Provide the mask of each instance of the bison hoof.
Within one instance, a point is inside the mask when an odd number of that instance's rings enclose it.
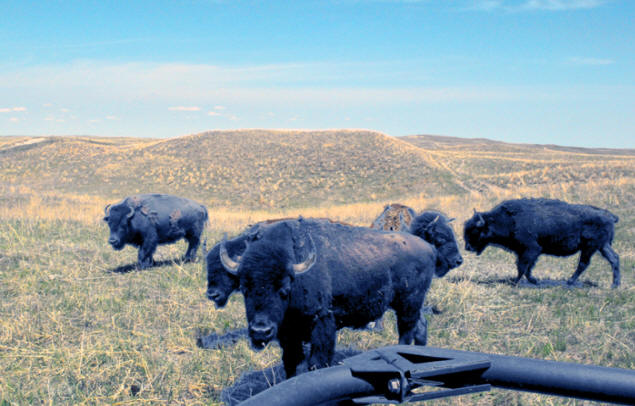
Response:
[[[153,261],[145,261],[138,264],[138,265],[140,269],[146,269],[152,267],[153,263]]]
[[[618,282],[614,282],[611,286],[612,289],[617,289],[620,285],[620,283]]]
[[[527,280],[531,283],[535,285],[539,284],[538,283],[538,280],[536,278],[532,277],[527,277]]]
[[[571,286],[571,285],[575,284],[576,280],[574,279],[571,279],[567,280],[567,285]]]

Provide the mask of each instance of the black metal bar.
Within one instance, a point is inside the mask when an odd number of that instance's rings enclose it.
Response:
[[[292,405],[331,405],[348,400],[357,404],[380,403],[395,403],[447,396],[453,396],[488,389],[488,384],[496,387],[614,403],[635,404],[635,370],[542,360],[527,358],[417,346],[398,345],[374,350],[345,359],[340,365],[303,374],[283,382],[243,402],[245,406]],[[428,386],[440,390],[420,393],[414,390]]]
[[[340,401],[347,400],[356,397],[373,395],[377,390],[368,381],[353,376],[349,367],[341,365],[317,370],[302,374],[287,380],[253,396],[241,403],[241,406],[305,406],[336,404]]]
[[[420,347],[418,351],[430,356],[456,358],[467,356],[484,356],[490,361],[491,365],[482,375],[483,381],[489,383],[494,387],[570,397],[608,402],[628,404],[635,404],[635,370],[605,367],[592,365],[553,361],[511,356],[426,347]]]

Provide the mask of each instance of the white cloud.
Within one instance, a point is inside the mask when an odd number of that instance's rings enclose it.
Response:
[[[206,114],[209,116],[221,116],[221,114],[215,111],[210,111]]]
[[[201,110],[200,107],[194,106],[172,106],[174,107],[169,107],[168,110],[173,111],[190,111],[188,112],[195,111],[199,111]]]
[[[116,121],[120,119],[118,117],[113,115],[108,115],[110,116],[106,116],[105,119],[107,120]]]
[[[606,0],[524,0],[520,1],[516,0],[470,0],[460,8],[465,11],[493,11],[500,10],[510,12],[535,11],[543,10],[548,11],[559,11],[589,9],[599,7],[606,3]]]
[[[62,103],[76,103],[79,99],[83,105],[102,105],[143,104],[155,106],[166,105],[169,111],[192,112],[202,111],[201,105],[214,105],[213,110],[223,114],[226,105],[261,105],[266,102],[277,105],[297,103],[331,106],[335,103],[349,103],[370,102],[383,104],[406,102],[486,101],[516,99],[536,94],[529,87],[520,92],[517,88],[490,86],[427,86],[405,85],[378,87],[360,85],[347,86],[349,76],[358,78],[358,73],[365,65],[329,66],[323,63],[307,64],[268,65],[235,68],[210,65],[164,64],[143,64],[139,63],[111,64],[77,62],[68,65],[36,67],[0,74],[0,93],[31,94],[46,100],[55,97]]]
[[[9,108],[0,108],[0,113],[21,112],[23,112],[27,111],[27,108],[23,107],[11,107]]]
[[[16,117],[11,117],[9,120],[9,121],[14,122],[19,122],[20,120]]]
[[[605,0],[528,0],[518,8],[520,9],[533,10],[544,10],[559,11],[564,10],[587,9],[598,7],[605,3]]]

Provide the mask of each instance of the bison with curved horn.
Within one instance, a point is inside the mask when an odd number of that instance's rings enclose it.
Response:
[[[414,340],[416,344],[425,344],[425,332],[418,332],[419,312],[434,274],[441,276],[448,271],[445,267],[438,268],[438,251],[434,246],[411,234],[398,232],[387,232],[332,223],[324,220],[298,218],[279,222],[262,229],[257,238],[250,242],[240,258],[232,258],[227,251],[227,244],[223,241],[218,249],[221,262],[228,272],[237,277],[244,299],[252,348],[259,350],[272,340],[277,339],[283,351],[282,359],[287,378],[307,369],[325,367],[331,363],[334,352],[337,330],[343,327],[363,328],[371,321],[378,319],[390,307],[396,312],[400,344],[409,344]],[[310,343],[310,354],[305,358],[303,343]]]

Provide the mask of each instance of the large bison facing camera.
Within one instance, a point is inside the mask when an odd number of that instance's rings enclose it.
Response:
[[[183,259],[189,261],[194,260],[204,226],[208,218],[208,213],[204,206],[189,199],[163,194],[142,194],[127,197],[119,203],[106,206],[104,220],[110,228],[110,236],[108,241],[114,249],[119,250],[128,244],[138,247],[138,264],[142,269],[153,265],[152,256],[159,244],[173,243],[183,238],[187,240],[189,245]]]
[[[223,241],[220,247],[220,259],[227,271],[237,276],[244,299],[252,347],[262,349],[270,340],[277,339],[283,351],[282,358],[285,371],[288,378],[307,368],[327,367],[333,359],[337,330],[343,327],[364,328],[368,323],[377,319],[390,307],[396,312],[400,344],[410,344],[413,340],[418,344],[425,344],[425,331],[419,331],[420,310],[433,276],[446,274],[447,268],[437,268],[437,251],[434,246],[411,234],[399,232],[387,232],[332,223],[327,221],[303,218],[275,223],[262,230],[255,240],[250,242],[240,258],[231,258]],[[303,343],[310,343],[310,356],[305,360]]]
[[[580,251],[579,263],[576,270],[567,283],[572,285],[588,266],[592,255],[599,250],[612,266],[614,288],[620,285],[619,257],[611,247],[614,235],[614,225],[619,218],[606,210],[587,205],[569,204],[561,200],[541,199],[522,199],[505,201],[490,211],[481,213],[477,212],[464,225],[465,248],[480,255],[489,244],[501,247],[516,253],[518,274],[515,280],[517,283],[524,275],[529,282],[536,284],[537,280],[530,275],[539,255],[569,256]]]

